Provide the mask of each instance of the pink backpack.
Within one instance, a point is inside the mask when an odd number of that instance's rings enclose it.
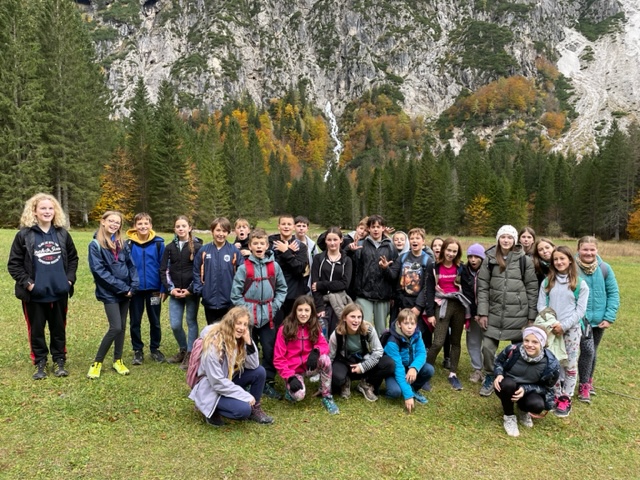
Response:
[[[198,383],[204,376],[204,375],[199,376],[198,373],[201,361],[201,359],[203,344],[202,338],[198,337],[193,344],[186,376],[186,383],[190,388],[194,388]]]

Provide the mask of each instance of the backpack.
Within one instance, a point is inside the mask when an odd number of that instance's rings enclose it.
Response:
[[[365,354],[369,353],[369,347],[366,335],[360,335],[361,351]],[[337,354],[342,355],[344,338],[344,335],[340,335],[336,333],[337,349]]]
[[[386,344],[390,341],[392,341],[398,345],[399,350],[402,350],[404,348],[409,348],[409,363],[411,364],[413,361],[413,351],[410,347],[409,342],[402,342],[396,337],[392,335],[391,331],[388,327],[387,329],[385,329],[380,337],[380,342],[384,350]],[[395,322],[393,327],[395,329]]]
[[[191,353],[189,358],[189,362],[186,377],[186,382],[189,387],[194,388],[204,376],[204,375],[199,376],[198,373],[201,361],[202,350],[203,346],[203,342],[202,338],[198,337],[193,344]]]
[[[272,293],[275,294],[276,288],[276,278],[275,261],[272,260],[266,263],[267,277],[256,277],[254,264],[250,261],[245,262],[246,276],[242,294],[244,301],[253,304],[253,312],[254,324],[257,324],[257,311],[258,305],[267,304],[268,308],[270,328],[274,329],[272,306],[273,294],[270,298],[262,300],[255,300],[246,298],[246,294],[252,285],[258,281],[269,281],[272,289]]]

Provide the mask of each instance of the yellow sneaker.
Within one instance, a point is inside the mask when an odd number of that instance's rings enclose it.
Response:
[[[102,363],[100,362],[94,362],[91,366],[87,374],[87,378],[94,379],[95,379],[99,378],[101,373]]]
[[[123,375],[127,375],[130,373],[129,369],[125,366],[121,359],[117,359],[113,364],[113,368],[118,374]]]

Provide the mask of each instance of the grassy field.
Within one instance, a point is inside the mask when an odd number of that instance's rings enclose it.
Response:
[[[433,478],[440,479],[477,478],[511,479],[520,474],[530,478],[640,478],[640,354],[640,294],[636,284],[640,269],[637,244],[603,244],[601,250],[614,269],[620,285],[622,301],[617,323],[603,337],[596,379],[598,394],[590,406],[576,401],[570,417],[561,420],[550,414],[515,440],[504,433],[498,398],[480,398],[477,386],[468,382],[471,367],[464,351],[459,374],[465,390],[452,392],[442,368],[437,366],[429,403],[410,415],[403,413],[402,402],[382,399],[372,405],[355,392],[349,401],[337,399],[341,414],[329,417],[317,398],[309,398],[297,405],[265,399],[263,408],[277,419],[271,427],[250,423],[232,423],[218,430],[207,426],[188,399],[184,373],[175,366],[147,362],[123,378],[107,368],[97,382],[84,378],[107,326],[102,304],[96,301],[85,255],[92,232],[71,232],[81,257],[75,296],[70,300],[67,332],[69,378],[32,381],[33,368],[29,362],[27,332],[19,301],[13,296],[13,282],[4,268],[0,278],[2,297],[0,301],[0,411],[0,478],[182,479],[201,478],[330,478]],[[172,355],[178,348],[169,327],[166,304],[162,311],[163,353]],[[0,230],[0,256],[5,263],[15,231]],[[130,367],[132,354],[127,331],[124,361]],[[565,243],[575,248],[574,239]]]

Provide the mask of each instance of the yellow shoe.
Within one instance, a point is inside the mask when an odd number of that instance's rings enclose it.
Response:
[[[124,375],[128,375],[130,372],[128,368],[124,365],[121,359],[114,361],[112,368],[119,374]]]
[[[95,379],[99,378],[101,373],[102,363],[100,362],[94,362],[91,366],[87,375],[87,377],[91,379]]]

